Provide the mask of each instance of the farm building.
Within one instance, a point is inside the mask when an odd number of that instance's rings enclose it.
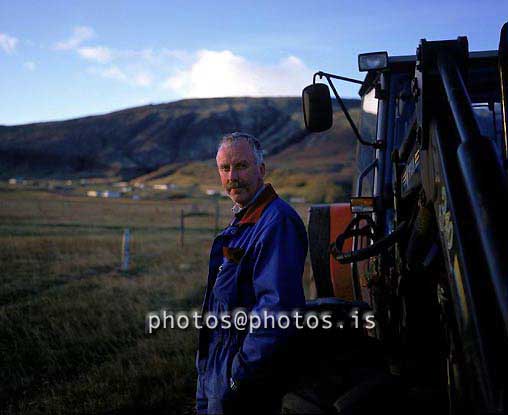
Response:
[[[153,187],[154,190],[168,190],[168,185],[166,184],[154,184]]]
[[[104,198],[119,198],[120,196],[120,192],[114,191],[107,191],[109,190],[102,192],[102,195],[100,195]]]

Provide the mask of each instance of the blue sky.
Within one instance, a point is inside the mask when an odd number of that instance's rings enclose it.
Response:
[[[387,49],[390,55],[414,54],[419,39],[451,39],[467,34],[471,50],[497,49],[500,28],[508,18],[508,0],[461,1],[340,1],[170,1],[14,1],[0,0],[0,124],[8,125],[50,120],[58,120],[101,113],[149,103],[167,102],[190,97],[300,95],[302,87],[311,82],[313,72],[322,70],[359,78],[364,76],[357,72],[357,53]],[[357,86],[339,83],[339,89],[345,97],[356,96]]]

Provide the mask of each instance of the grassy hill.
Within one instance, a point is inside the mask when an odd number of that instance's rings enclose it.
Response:
[[[117,177],[128,179],[150,173],[173,163],[207,160],[215,156],[217,141],[223,134],[234,131],[246,131],[259,137],[268,155],[277,154],[294,144],[304,141],[309,135],[303,127],[300,98],[290,97],[286,98],[225,98],[184,100],[170,103],[137,107],[102,115],[57,122],[51,122],[14,126],[0,126],[0,177],[25,176],[37,178]],[[353,108],[359,104],[353,100],[347,103]]]
[[[282,194],[288,197],[302,197],[311,202],[333,201],[349,192],[351,182],[354,147],[354,139],[342,113],[336,113],[334,127],[325,133],[311,134],[304,129],[300,97],[283,98],[225,98],[185,100],[166,104],[152,105],[128,109],[108,114],[65,121],[12,126],[0,126],[0,178],[21,177],[55,179],[97,178],[109,180],[131,180],[131,182],[164,183],[205,188],[218,188],[218,177],[213,173],[217,143],[222,134],[234,131],[245,131],[258,136],[265,150],[268,170],[267,180],[272,182]],[[346,102],[354,116],[358,115],[358,100],[351,100]]]

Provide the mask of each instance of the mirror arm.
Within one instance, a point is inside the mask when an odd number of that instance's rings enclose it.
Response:
[[[319,78],[325,77],[333,92],[338,102],[350,125],[358,141],[362,144],[367,146],[371,146],[380,149],[384,147],[383,142],[381,141],[371,142],[364,140],[361,136],[344,103],[337,91],[331,80],[331,78],[362,84],[363,86],[363,82],[350,78],[343,77],[322,72],[317,72],[313,78],[313,82],[316,83],[316,76],[319,76]]]
[[[336,79],[345,81],[355,83],[362,85],[364,84],[364,82],[356,79],[345,77],[340,76],[319,71],[320,72],[318,72],[314,74],[313,83],[316,83],[316,76],[319,76],[321,79],[324,75],[324,77]]]

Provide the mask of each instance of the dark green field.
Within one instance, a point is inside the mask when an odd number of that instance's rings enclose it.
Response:
[[[208,253],[214,233],[215,219],[215,204],[209,199],[185,199],[174,201],[136,201],[123,199],[109,200],[51,194],[44,191],[10,189],[4,186],[0,191],[0,380],[0,414],[58,414],[193,413],[195,378],[194,362],[197,334],[194,330],[160,330],[151,335],[145,334],[145,317],[148,312],[163,309],[174,311],[199,308],[206,280]],[[128,272],[120,272],[123,230],[126,226],[132,231],[131,264]],[[179,240],[180,213],[182,209],[196,214],[186,219],[185,245],[181,248]],[[225,226],[229,219],[229,201],[221,200],[220,225]],[[298,205],[298,209],[305,220],[307,205]],[[310,278],[306,270],[305,283]]]

